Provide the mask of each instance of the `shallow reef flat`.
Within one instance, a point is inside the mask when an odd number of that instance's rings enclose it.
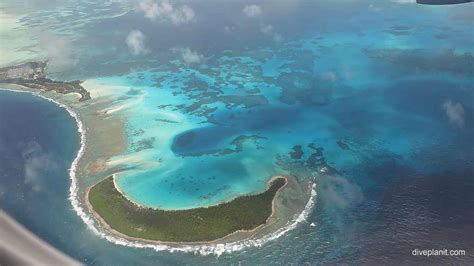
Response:
[[[93,98],[87,101],[78,101],[80,94],[64,94],[53,90],[27,87],[16,84],[2,84],[5,89],[30,92],[54,101],[77,115],[79,130],[85,137],[83,153],[79,152],[78,167],[73,169],[75,175],[70,174],[74,185],[71,189],[70,198],[74,206],[85,222],[95,231],[100,228],[109,235],[117,236],[127,240],[145,242],[150,241],[164,243],[171,246],[180,247],[183,242],[199,245],[203,242],[223,243],[248,239],[252,237],[263,237],[282,229],[305,209],[305,205],[311,196],[306,182],[300,182],[290,177],[272,178],[268,185],[268,189],[261,193],[249,194],[215,206],[182,210],[158,210],[140,206],[124,195],[111,177],[99,182],[104,175],[111,174],[127,175],[127,165],[138,165],[134,169],[151,167],[143,162],[139,151],[127,155],[126,150],[127,146],[125,116],[123,112],[106,112],[123,103],[106,93],[110,89],[87,82],[87,87]],[[234,142],[235,152],[241,152],[246,141],[256,141],[259,136],[251,136],[244,138],[237,138]],[[95,219],[89,219],[92,215]]]
[[[85,201],[85,190],[102,179],[104,175],[113,173],[120,170],[124,166],[118,166],[109,162],[111,157],[116,156],[125,152],[127,147],[124,119],[122,116],[105,114],[102,110],[111,104],[104,93],[98,88],[93,86],[88,86],[87,91],[94,94],[93,98],[85,101],[80,101],[81,97],[78,93],[62,93],[48,88],[30,87],[24,86],[24,84],[0,83],[2,88],[8,90],[29,92],[54,101],[68,107],[72,111],[77,114],[83,125],[84,135],[87,139],[84,151],[78,162],[76,173],[78,185],[78,195],[81,202]]]
[[[462,226],[453,231],[453,225],[472,224],[472,180],[474,121],[474,60],[472,30],[472,5],[429,6],[388,1],[286,1],[280,10],[273,1],[260,1],[263,17],[246,19],[241,11],[245,4],[229,0],[222,12],[214,11],[223,1],[208,1],[185,3],[196,10],[196,23],[179,26],[160,21],[149,22],[130,1],[49,1],[33,12],[25,12],[23,3],[18,8],[22,14],[0,10],[1,63],[0,81],[14,83],[24,79],[18,89],[32,91],[64,105],[73,119],[66,113],[45,111],[46,119],[39,117],[41,106],[32,104],[30,109],[12,106],[12,116],[23,122],[16,114],[34,119],[25,137],[34,136],[44,124],[43,147],[58,151],[58,158],[64,159],[64,171],[56,175],[46,174],[44,186],[49,195],[29,193],[31,184],[22,181],[22,156],[7,165],[13,174],[3,174],[0,205],[50,243],[85,263],[105,265],[163,264],[184,265],[242,264],[266,265],[273,261],[282,264],[395,264],[399,261],[418,261],[409,251],[420,246],[430,246],[436,240],[456,248],[474,247]],[[137,56],[125,42],[131,29],[143,32],[146,53]],[[59,61],[49,57],[44,45],[61,49],[61,42],[69,44]],[[267,183],[272,176],[284,176],[287,182],[281,187]],[[81,152],[76,154],[75,122],[80,126]],[[31,60],[50,60],[45,73],[41,64],[21,64]],[[189,50],[198,60],[190,64],[182,52]],[[453,264],[469,264],[473,258],[466,256]],[[204,255],[215,254],[220,258],[182,254],[175,251]],[[71,146],[71,158],[63,156],[66,146]],[[80,85],[90,98],[81,100]],[[21,129],[14,129],[12,135],[21,135]],[[447,258],[437,258],[449,265]]]

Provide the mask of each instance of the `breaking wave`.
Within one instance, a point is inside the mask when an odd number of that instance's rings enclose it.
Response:
[[[202,255],[215,255],[219,256],[225,253],[229,253],[242,250],[242,249],[252,247],[259,247],[270,241],[274,240],[282,236],[289,231],[293,229],[299,224],[305,221],[315,203],[316,194],[316,185],[314,182],[311,186],[310,197],[302,212],[294,218],[283,227],[272,233],[260,238],[243,240],[219,244],[213,244],[191,245],[184,244],[180,246],[176,247],[163,244],[157,244],[145,243],[138,241],[134,241],[115,236],[100,230],[92,216],[85,211],[79,200],[78,194],[79,192],[76,175],[77,166],[80,159],[84,153],[86,146],[86,131],[79,115],[66,105],[53,99],[47,97],[37,92],[2,88],[2,90],[6,90],[18,92],[29,93],[54,103],[67,111],[76,122],[80,136],[80,147],[75,158],[72,163],[69,172],[71,183],[69,191],[69,198],[74,210],[87,226],[92,231],[98,236],[112,243],[119,245],[137,248],[149,248],[157,251],[184,252],[189,252]]]

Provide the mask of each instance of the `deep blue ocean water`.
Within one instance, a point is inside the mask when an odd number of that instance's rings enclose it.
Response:
[[[473,240],[470,234],[473,229],[473,194],[471,132],[463,132],[450,137],[449,142],[442,142],[419,152],[419,163],[406,164],[388,151],[368,155],[367,162],[363,162],[346,171],[355,179],[350,184],[344,179],[319,180],[319,194],[318,201],[308,221],[316,223],[314,228],[305,223],[279,240],[268,244],[261,248],[250,249],[217,258],[187,254],[160,252],[120,247],[98,238],[89,231],[74,212],[67,198],[69,183],[67,171],[78,147],[78,136],[74,122],[67,112],[50,102],[29,94],[0,91],[1,188],[1,207],[34,232],[61,250],[82,261],[92,264],[116,264],[150,263],[177,264],[188,263],[195,264],[222,263],[265,264],[272,260],[286,263],[363,262],[367,263],[404,261],[409,262],[427,262],[421,258],[414,258],[409,254],[413,248],[459,248],[472,252]],[[333,195],[324,188],[334,183],[342,186],[344,194]],[[431,261],[438,262],[449,258],[438,258]],[[460,261],[468,262],[469,258],[464,256]],[[359,188],[363,196],[358,195]],[[464,145],[456,145],[457,141]]]
[[[131,197],[145,202],[180,207],[208,203],[201,196],[204,183],[195,181],[195,177],[208,179],[205,189],[216,191],[227,183],[231,189],[221,197],[262,189],[269,175],[285,171],[300,177],[318,172],[320,166],[310,159],[316,148],[323,152],[325,163],[338,171],[337,175],[317,175],[318,192],[317,201],[308,220],[276,241],[219,257],[126,248],[114,245],[93,235],[73,211],[67,196],[69,185],[68,169],[78,148],[78,136],[74,122],[65,111],[51,103],[32,95],[0,91],[0,206],[32,231],[64,252],[88,264],[126,265],[135,264],[193,265],[226,264],[244,265],[326,263],[407,264],[456,262],[469,265],[474,261],[474,125],[472,5],[444,8],[396,4],[392,1],[314,1],[301,4],[260,2],[265,15],[255,20],[244,20],[240,11],[246,2],[233,1],[224,7],[209,1],[201,3],[189,2],[198,15],[197,22],[186,27],[174,27],[161,23],[150,23],[134,10],[118,17],[108,16],[115,8],[114,3],[102,9],[99,4],[88,3],[91,20],[73,14],[85,6],[45,11],[38,10],[21,19],[23,25],[35,29],[45,26],[58,33],[66,33],[74,37],[72,43],[77,61],[75,68],[52,73],[54,77],[65,79],[96,79],[105,84],[125,84],[125,90],[114,92],[117,105],[144,96],[127,125],[132,152],[145,152],[144,159],[175,156],[175,162],[185,162],[171,183],[155,178],[160,170],[126,176],[122,181],[124,187],[130,186]],[[226,95],[263,95],[269,103],[251,108],[214,100],[200,109],[215,108],[211,122],[193,123],[207,119],[201,114],[190,114],[179,104],[191,105],[203,98],[202,91]],[[123,42],[127,33],[137,27],[146,34],[148,47],[152,52],[145,56],[132,56]],[[188,66],[177,62],[180,57],[169,49],[176,46],[190,47],[207,58],[203,66]],[[412,257],[411,252],[415,249],[465,249],[468,255],[461,257]],[[237,149],[231,142],[234,137],[256,135],[264,138],[246,142],[242,150],[225,155],[219,154],[225,149]],[[260,27],[270,23],[285,39],[278,43],[261,33]],[[176,118],[169,113],[190,117],[191,124],[182,127],[162,121]],[[288,159],[294,145],[300,145],[304,155],[298,159]],[[283,155],[285,159],[277,162],[267,154]],[[233,28],[232,34],[224,32],[223,25]],[[139,93],[131,93],[131,88],[138,88]],[[150,183],[140,183],[145,176]],[[77,19],[76,27],[68,27]],[[195,175],[205,172],[210,176]],[[230,173],[224,178],[218,174]]]

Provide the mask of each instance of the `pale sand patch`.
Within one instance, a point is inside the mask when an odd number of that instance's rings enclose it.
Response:
[[[293,219],[304,211],[307,204],[311,198],[311,191],[313,183],[309,178],[299,182],[295,177],[286,177],[287,182],[286,185],[277,192],[273,201],[272,210],[272,215],[268,218],[266,223],[250,231],[239,231],[235,234],[232,234],[218,240],[217,243],[223,243],[239,241],[245,239],[259,239],[271,234],[289,225]]]
[[[139,153],[133,153],[125,155],[113,157],[109,159],[106,161],[106,165],[109,167],[114,167],[122,165],[133,164],[138,164],[142,159]]]
[[[114,243],[142,247],[139,242],[151,244],[159,244],[163,242],[131,238],[112,230],[102,223],[100,217],[95,216],[95,220],[99,221],[98,226],[110,234],[132,241],[127,243],[109,236],[105,236],[97,230],[87,214],[94,214],[87,197],[89,189],[106,175],[114,173],[114,167],[118,166],[117,161],[112,162],[113,166],[105,164],[114,157],[127,151],[127,141],[123,119],[117,114],[111,116],[98,112],[109,106],[112,101],[108,100],[79,102],[73,97],[52,92],[39,92],[45,96],[51,98],[68,106],[78,113],[85,129],[86,141],[85,151],[78,164],[76,178],[78,185],[77,199],[86,206],[84,211],[78,206],[78,214],[94,232]],[[208,243],[217,244],[215,252],[221,254],[222,245],[228,243],[233,246],[232,250],[237,250],[238,246],[260,245],[266,241],[277,238],[295,226],[301,220],[299,216],[305,216],[308,208],[311,208],[314,198],[309,179],[302,182],[298,182],[292,178],[288,178],[286,186],[278,191],[272,206],[273,212],[266,224],[250,231],[239,231],[220,239]],[[183,243],[165,243],[171,247],[183,248]],[[203,248],[202,243],[191,243],[194,247]],[[22,90],[32,91],[29,89],[15,85]],[[242,240],[245,242],[233,242]],[[199,252],[207,252],[205,249]]]
[[[128,101],[122,104],[112,106],[112,107],[107,109],[102,113],[109,115],[113,113],[114,113],[131,108],[132,107],[138,105],[143,102],[144,98],[144,95],[142,95],[136,99],[132,101]]]
[[[19,85],[11,84],[1,84],[2,88],[26,91],[35,92],[68,106],[75,112],[79,114],[80,118],[84,125],[86,132],[86,147],[83,155],[78,162],[77,175],[78,182],[82,184],[78,187],[81,195],[87,187],[94,184],[111,170],[114,170],[104,163],[112,157],[125,153],[127,149],[127,140],[123,118],[116,114],[112,116],[108,116],[99,112],[111,103],[104,100],[100,101],[93,99],[82,102],[78,101],[79,95],[74,93],[68,94],[60,94],[53,91],[46,92],[28,88]]]
[[[108,116],[97,111],[103,109],[105,103],[94,103],[94,102],[85,107],[78,108],[82,120],[86,128],[86,149],[79,163],[78,174],[79,179],[88,181],[93,178],[92,182],[86,182],[87,186],[95,183],[96,179],[91,177],[98,176],[101,178],[103,173],[111,169],[114,166],[107,163],[110,158],[122,154],[127,151],[127,140],[123,118],[117,115]]]
[[[124,86],[113,84],[115,85],[111,85],[105,82],[103,82],[99,80],[87,80],[81,84],[90,94],[91,98],[95,101],[99,101],[99,102],[105,99],[111,99],[109,98],[115,95],[123,95],[125,91],[126,92],[131,88],[128,86]]]

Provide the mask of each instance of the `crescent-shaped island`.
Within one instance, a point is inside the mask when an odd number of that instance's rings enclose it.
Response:
[[[47,62],[30,62],[0,69],[0,84],[6,89],[29,92],[55,102],[69,111],[78,124],[81,136],[81,148],[71,170],[72,185],[70,199],[75,209],[89,226],[95,231],[113,241],[119,242],[123,240],[136,243],[167,245],[175,248],[213,244],[237,243],[240,241],[257,240],[256,244],[261,244],[263,238],[274,239],[295,226],[312,206],[315,193],[314,186],[309,178],[301,181],[289,176],[272,176],[264,188],[238,196],[197,207],[184,208],[180,207],[175,209],[154,207],[134,201],[123,191],[118,183],[119,178],[127,177],[127,173],[131,173],[130,168],[138,167],[137,158],[127,153],[124,116],[116,115],[123,106],[118,106],[112,101],[101,95],[104,91],[83,81],[56,81],[46,77]],[[257,142],[259,136],[240,136],[234,140],[235,150],[230,149],[214,152],[218,154],[230,154],[242,151],[247,141]],[[161,158],[151,164],[153,169],[163,162]]]
[[[127,236],[143,239],[170,242],[195,242],[212,241],[242,230],[249,231],[266,224],[273,213],[273,204],[275,196],[287,183],[287,179],[283,177],[277,177],[271,180],[266,191],[258,194],[239,197],[227,202],[213,206],[182,210],[163,210],[140,206],[127,199],[116,187],[112,176],[105,179],[92,187],[89,192],[89,202],[102,221],[113,229]]]
[[[322,0],[250,1],[144,0],[72,1],[0,0],[0,265],[247,265],[378,265],[421,264],[474,265],[474,137],[474,47],[473,28],[474,0]]]

